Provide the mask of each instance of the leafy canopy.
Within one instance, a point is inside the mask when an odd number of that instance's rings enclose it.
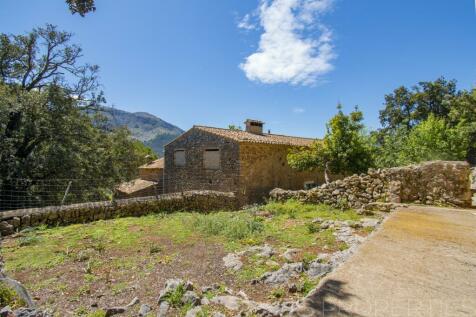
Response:
[[[151,150],[132,140],[128,131],[124,129],[109,130],[105,129],[104,119],[97,111],[104,100],[97,81],[98,66],[80,63],[82,52],[80,47],[71,43],[71,33],[57,30],[55,26],[48,25],[42,28],[37,28],[25,35],[14,35],[0,34],[0,200],[4,201],[19,193],[41,205],[42,199],[47,198],[50,203],[57,203],[64,192],[65,188],[41,188],[28,181],[18,183],[18,179],[26,180],[39,179],[45,180],[58,179],[95,179],[73,193],[80,198],[103,199],[112,193],[115,184],[121,181],[130,179],[136,175],[138,166],[150,159]]]
[[[288,155],[288,161],[291,167],[300,170],[308,170],[317,168],[326,170],[326,172],[339,173],[345,174],[365,172],[369,167],[373,166],[371,151],[372,150],[367,137],[364,133],[363,116],[362,112],[356,107],[354,111],[347,115],[343,113],[340,105],[338,105],[338,113],[327,123],[327,132],[323,140],[316,140],[310,148],[306,148],[293,151]]]

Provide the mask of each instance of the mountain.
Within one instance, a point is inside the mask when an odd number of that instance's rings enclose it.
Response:
[[[146,145],[151,147],[155,152],[161,156],[163,156],[163,146],[183,133],[184,131],[178,127],[167,122],[151,114],[144,112],[137,112],[133,113],[110,107],[103,107],[103,112],[112,127],[126,126],[130,130],[133,137],[141,141]]]

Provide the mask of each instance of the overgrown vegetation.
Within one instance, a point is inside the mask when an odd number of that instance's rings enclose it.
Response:
[[[156,282],[158,269],[162,270],[159,277],[164,277],[162,272],[174,272],[169,278],[193,275],[197,267],[196,258],[206,264],[204,270],[220,270],[221,287],[204,295],[209,297],[226,292],[224,287],[248,287],[251,280],[258,278],[266,272],[278,270],[288,260],[278,255],[290,247],[300,249],[294,261],[302,261],[305,266],[310,264],[320,252],[331,252],[346,248],[346,244],[336,241],[333,229],[322,229],[309,225],[316,217],[332,220],[359,220],[360,216],[353,210],[339,210],[323,205],[307,205],[293,199],[284,203],[272,202],[246,210],[205,214],[186,212],[166,214],[156,214],[135,218],[123,218],[97,221],[92,223],[48,228],[44,226],[24,231],[17,236],[4,239],[1,251],[8,274],[22,276],[27,287],[36,294],[47,290],[53,303],[58,298],[64,298],[79,303],[92,296],[99,290],[104,294],[115,298],[128,297],[131,288],[146,283]],[[227,252],[247,250],[251,245],[270,245],[279,253],[265,259],[256,254],[250,254],[243,258],[243,267],[237,272],[227,271],[222,265],[222,258]],[[273,295],[269,288],[264,295],[279,298],[306,294],[317,282],[308,279],[303,275],[295,281],[298,287],[297,293],[293,294],[276,290]],[[184,290],[179,288],[176,293],[169,294],[167,300],[178,310],[187,310],[180,302]],[[76,306],[76,314],[83,316],[102,316],[102,310],[92,310],[88,307]],[[149,290],[152,299],[157,295],[154,288]]]
[[[269,243],[277,247],[289,246],[298,248],[317,247],[339,248],[330,229],[319,231],[309,229],[309,223],[315,218],[339,220],[357,220],[361,217],[353,210],[342,211],[323,205],[310,205],[292,200],[284,203],[272,202],[262,206],[261,210],[271,213],[272,217],[256,216],[256,210],[205,214],[185,212],[181,213],[149,215],[137,218],[125,218],[50,228],[42,227],[24,232],[16,239],[8,240],[1,251],[6,260],[7,271],[35,270],[53,267],[70,261],[85,263],[89,262],[93,270],[102,263],[101,257],[111,252],[125,252],[139,248],[146,250],[146,254],[158,261],[169,262],[173,260],[175,254],[165,254],[166,250],[163,245],[149,242],[163,238],[177,245],[189,241],[203,239],[221,243],[229,250],[235,250],[258,244]],[[121,258],[108,264],[124,269],[134,267],[139,258]]]
[[[21,307],[24,307],[26,304],[12,288],[3,282],[0,282],[0,307],[10,306],[13,309]]]
[[[385,107],[380,113],[381,128],[371,132],[362,124],[363,114],[357,108],[348,115],[344,115],[339,104],[337,114],[328,121],[326,134],[323,140],[315,142],[310,149],[295,150],[287,155],[290,166],[299,170],[307,170],[317,168],[337,174],[348,174],[364,172],[370,167],[393,167],[433,160],[467,160],[476,164],[476,89],[469,91],[456,89],[456,81],[448,81],[442,77],[432,82],[421,82],[410,89],[402,86],[385,96]]]
[[[137,167],[150,159],[151,151],[142,144],[131,139],[129,131],[123,128],[111,130],[98,111],[105,100],[99,88],[98,77],[99,66],[79,63],[83,53],[79,46],[71,42],[72,34],[58,30],[55,26],[47,24],[23,35],[0,34],[0,196],[3,202],[1,208],[15,208],[18,201],[8,200],[22,192],[22,199],[32,206],[40,206],[44,203],[59,204],[63,196],[68,182],[50,183],[36,183],[32,180],[88,179],[88,181],[77,188],[73,187],[68,197],[77,201],[90,201],[109,198],[117,182],[130,179],[137,174]],[[79,5],[79,1],[72,2]]]

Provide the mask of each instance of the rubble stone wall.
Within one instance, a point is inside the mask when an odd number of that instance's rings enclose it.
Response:
[[[416,165],[384,169],[370,169],[368,174],[355,175],[329,183],[317,188],[306,191],[289,191],[278,189],[273,190],[270,194],[272,199],[280,201],[293,198],[310,203],[323,203],[342,208],[360,208],[373,203],[415,203],[431,205],[445,205],[461,207],[471,207],[471,168],[467,162],[451,161],[432,161]]]
[[[157,197],[147,197],[117,200],[114,202],[99,202],[78,204],[60,207],[51,207],[27,209],[10,211],[0,213],[0,232],[2,236],[9,235],[19,230],[44,224],[49,225],[65,225],[79,223],[84,223],[104,219],[110,219],[119,217],[140,216],[157,212],[193,211],[236,210],[238,207],[238,202],[234,194],[214,191],[191,191],[181,193],[161,195]]]

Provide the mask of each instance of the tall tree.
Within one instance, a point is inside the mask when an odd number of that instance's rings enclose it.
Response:
[[[94,0],[66,0],[66,4],[67,3],[72,14],[78,13],[80,16],[84,17],[87,13],[92,12],[94,12],[96,9]]]
[[[337,115],[330,119],[327,125],[327,132],[323,140],[316,140],[310,148],[293,151],[288,155],[288,161],[291,167],[300,170],[323,169],[326,182],[329,182],[329,173],[342,174],[357,173],[364,172],[373,165],[372,149],[367,137],[364,132],[363,119],[363,113],[356,107],[354,111],[347,115],[343,113],[339,104]]]
[[[12,35],[0,34],[0,198],[2,206],[6,197],[11,200],[15,199],[13,193],[21,198],[34,200],[40,204],[44,196],[57,204],[65,188],[42,188],[34,184],[30,180],[87,179],[94,179],[94,182],[85,182],[80,189],[74,189],[74,195],[85,200],[105,198],[104,194],[111,191],[118,182],[132,178],[137,172],[137,167],[147,161],[147,150],[136,145],[131,138],[128,131],[123,129],[108,131],[101,129],[101,117],[96,111],[104,99],[98,89],[97,75],[98,67],[79,63],[82,48],[70,43],[72,34],[57,30],[56,26],[48,25],[44,28],[38,28],[25,35]]]
[[[447,80],[442,77],[433,82],[422,82],[410,89],[402,86],[394,90],[394,92],[385,96],[385,108],[380,111],[380,122],[385,130],[395,130],[403,127],[410,129],[422,121],[425,120],[432,114],[437,117],[447,117],[451,110],[452,106],[459,96],[459,92],[456,89],[456,82]]]

